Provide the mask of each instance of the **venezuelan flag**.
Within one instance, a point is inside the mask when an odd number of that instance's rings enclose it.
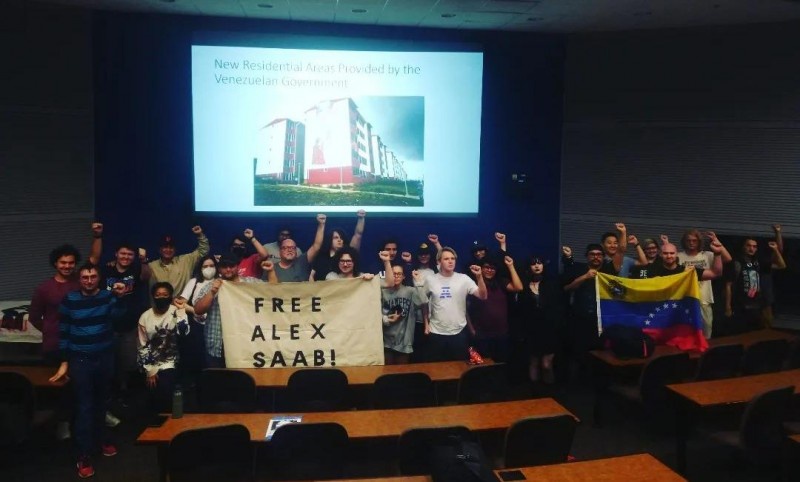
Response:
[[[659,344],[672,345],[684,350],[706,351],[708,344],[702,333],[702,317],[700,307],[700,291],[696,273],[692,270],[675,275],[645,279],[630,279],[599,273],[596,277],[598,328],[601,333],[604,326],[619,324],[640,328]]]

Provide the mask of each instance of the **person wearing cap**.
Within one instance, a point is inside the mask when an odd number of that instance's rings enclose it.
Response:
[[[311,272],[311,266],[322,245],[326,220],[327,218],[325,214],[318,214],[316,219],[318,223],[313,244],[307,251],[305,255],[298,255],[297,243],[293,239],[288,238],[281,242],[280,248],[281,252],[279,262],[274,264],[275,274],[279,282],[298,282],[309,281]]]
[[[223,282],[235,282],[258,283],[262,282],[259,278],[239,276],[238,267],[239,259],[231,254],[224,254],[217,263],[219,277],[202,287],[197,296],[197,300],[194,304],[194,315],[206,315],[204,328],[205,342],[205,350],[206,368],[225,368],[224,352],[222,334],[222,319],[217,294]],[[278,283],[273,264],[270,260],[263,260],[260,267],[265,272],[270,283]]]
[[[471,251],[473,258],[471,264],[480,265],[481,260],[487,256],[492,255],[485,244],[478,241],[474,241]],[[495,232],[494,235],[498,243],[498,252],[496,253],[497,259],[503,259],[507,254],[507,239],[505,234],[500,232]],[[510,276],[504,266],[500,266],[501,270],[501,274],[505,277]],[[470,271],[466,274],[474,280],[476,279]]]
[[[157,282],[168,282],[173,287],[175,292],[181,292],[191,277],[197,262],[210,251],[209,241],[203,232],[201,226],[195,226],[191,229],[197,240],[198,244],[195,250],[187,254],[176,255],[174,238],[168,234],[160,239],[159,250],[160,258],[148,263],[151,272],[150,283],[150,289]]]
[[[455,272],[457,254],[453,248],[443,247],[437,258],[441,272],[426,278],[427,287],[426,292],[429,298],[429,312],[424,321],[425,325],[424,333],[428,338],[428,358],[432,361],[466,360],[468,355],[467,310],[467,296],[473,296],[482,300],[487,299],[487,291],[480,266],[471,265],[469,269],[476,278],[477,283],[464,274]]]
[[[486,286],[487,295],[486,299],[471,300],[469,307],[468,328],[475,341],[475,347],[481,355],[499,362],[505,362],[509,360],[510,347],[508,313],[508,293],[515,293],[522,290],[522,283],[515,269],[513,259],[507,255],[503,259],[503,263],[510,274],[508,278],[498,276],[498,262],[491,256],[486,256],[479,262],[482,278]]]
[[[439,271],[435,262],[435,258],[441,250],[442,246],[439,240],[438,235],[429,233],[427,242],[421,243],[418,247],[415,254],[415,258],[411,264],[411,269],[419,272],[426,276],[434,275]]]

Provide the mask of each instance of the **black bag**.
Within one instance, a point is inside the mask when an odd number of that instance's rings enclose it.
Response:
[[[498,482],[498,478],[496,477],[486,456],[478,442],[471,440],[467,440],[458,436],[453,435],[448,437],[445,443],[431,446],[430,459],[431,474],[433,482]]]
[[[622,325],[612,325],[604,328],[603,335],[605,346],[611,349],[614,354],[619,358],[648,358],[653,355],[655,347],[655,340],[638,328]]]

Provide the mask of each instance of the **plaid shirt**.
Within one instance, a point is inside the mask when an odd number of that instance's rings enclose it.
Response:
[[[211,356],[219,358],[223,357],[223,346],[221,313],[218,300],[215,296],[211,306],[206,314],[205,329],[205,334],[206,352]],[[196,299],[202,298],[211,289],[212,283],[208,283],[200,289]],[[253,277],[239,277],[238,282],[255,283],[253,282],[261,283],[262,281]]]

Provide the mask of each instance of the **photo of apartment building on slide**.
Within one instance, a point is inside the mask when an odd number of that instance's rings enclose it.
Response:
[[[424,97],[381,97],[360,99],[362,110],[353,98],[346,97],[320,101],[304,110],[302,120],[279,117],[260,128],[257,135],[258,154],[254,159],[255,205],[300,205],[310,203],[351,205],[355,200],[362,204],[423,206],[422,151],[424,131]],[[377,125],[390,126],[391,132],[379,132]],[[390,145],[387,138],[392,138],[397,145]],[[368,118],[361,111],[367,111],[373,118]],[[401,149],[407,155],[398,154]]]

